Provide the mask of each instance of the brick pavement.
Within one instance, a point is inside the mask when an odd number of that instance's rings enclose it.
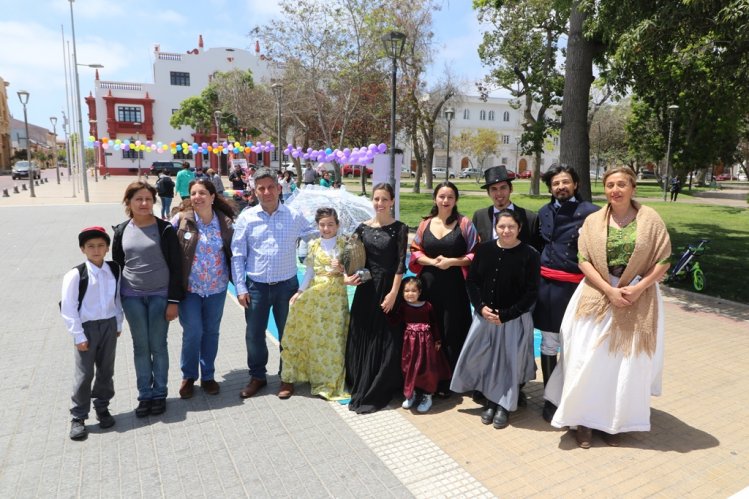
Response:
[[[749,307],[684,294],[667,299],[667,339],[663,397],[653,399],[652,432],[625,436],[621,448],[608,448],[598,439],[591,450],[577,449],[571,435],[547,426],[540,417],[541,383],[528,384],[529,406],[512,415],[510,427],[502,431],[480,425],[477,405],[462,396],[437,402],[429,415],[417,415],[396,407],[373,415],[356,416],[342,406],[310,397],[305,389],[289,401],[279,401],[273,394],[279,381],[273,376],[265,394],[243,402],[236,394],[246,381],[243,313],[231,299],[226,302],[217,370],[223,393],[211,398],[199,392],[189,402],[175,398],[179,382],[179,324],[170,327],[170,398],[166,415],[140,420],[132,414],[137,393],[132,363],[132,346],[127,329],[119,341],[115,379],[116,394],[111,407],[118,423],[110,430],[101,430],[92,418],[87,442],[72,442],[67,438],[72,359],[70,342],[57,312],[61,275],[80,260],[75,237],[79,227],[96,224],[111,225],[125,218],[118,201],[128,179],[113,178],[90,184],[92,205],[71,197],[70,183],[41,185],[34,200],[27,193],[0,199],[0,267],[1,283],[0,344],[8,370],[0,394],[0,497],[186,497],[216,495],[224,497],[375,497],[398,496],[436,497],[519,496],[729,496],[749,486],[749,431],[747,427],[749,382],[741,376],[742,361],[749,346]]]

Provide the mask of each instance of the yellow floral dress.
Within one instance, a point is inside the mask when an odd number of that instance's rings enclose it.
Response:
[[[282,341],[282,381],[290,383],[310,382],[312,395],[318,395],[329,400],[341,400],[351,398],[344,390],[344,359],[349,319],[348,300],[342,274],[330,270],[332,258],[321,248],[320,239],[316,239],[309,244],[305,265],[313,264],[314,277],[306,291],[301,294],[290,309]],[[338,237],[336,247],[339,255],[343,253],[344,238]]]

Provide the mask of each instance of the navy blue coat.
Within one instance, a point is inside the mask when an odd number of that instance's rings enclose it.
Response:
[[[538,211],[538,239],[541,245],[541,266],[576,274],[580,273],[577,260],[579,231],[586,217],[601,208],[589,202],[567,201],[557,211],[553,208],[553,200]],[[534,313],[534,327],[543,331],[558,332],[568,303],[578,284],[547,279],[542,277],[540,283],[538,299]]]

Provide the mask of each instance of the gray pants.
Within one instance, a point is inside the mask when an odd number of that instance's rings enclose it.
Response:
[[[114,387],[113,378],[117,337],[117,324],[115,318],[101,320],[89,321],[82,324],[84,332],[89,343],[87,351],[83,352],[75,350],[75,363],[71,413],[74,418],[87,419],[93,397],[95,410],[107,409],[110,399],[114,396]],[[93,389],[90,385],[94,380]]]

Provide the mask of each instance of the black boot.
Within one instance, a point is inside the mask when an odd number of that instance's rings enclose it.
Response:
[[[498,404],[488,401],[487,406],[481,415],[481,420],[483,424],[487,425],[492,424],[494,418],[497,410]]]
[[[546,385],[557,363],[557,355],[541,355],[541,363],[544,386]],[[557,408],[554,404],[545,399],[542,415],[545,421],[551,423]]]
[[[557,363],[557,355],[545,355],[541,354],[541,365],[543,380],[544,387],[545,387]]]

